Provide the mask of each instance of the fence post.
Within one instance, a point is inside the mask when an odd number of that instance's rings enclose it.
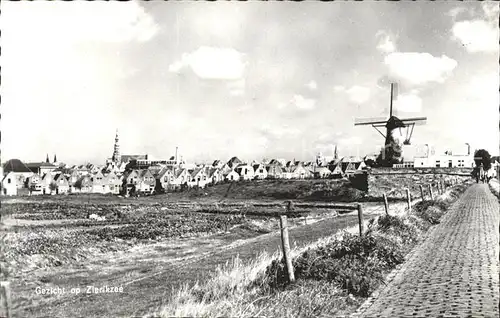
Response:
[[[294,283],[295,282],[294,271],[291,258],[290,252],[290,248],[288,232],[287,220],[287,216],[285,215],[280,215],[280,221],[281,235],[283,254],[288,274],[289,281],[290,283]]]
[[[410,190],[408,187],[406,190],[407,198],[407,202],[408,210],[409,212],[407,213],[411,213],[411,197]]]
[[[419,185],[421,196],[421,200],[424,201],[425,201],[424,190],[422,185]]]
[[[433,193],[432,184],[430,184],[428,185],[431,202],[433,199]]]
[[[389,206],[386,194],[385,193],[383,194],[384,204],[386,215],[389,215]]]
[[[363,236],[363,231],[364,233],[363,227],[364,229],[363,218],[363,212],[362,205],[359,203],[358,202],[357,208],[358,212],[358,216],[359,226],[360,237]]]
[[[0,282],[0,293],[2,297],[0,297],[4,300],[4,304],[6,318],[10,318],[12,317],[10,311],[11,306],[11,302],[9,286],[9,282],[5,281],[1,281],[3,282]]]

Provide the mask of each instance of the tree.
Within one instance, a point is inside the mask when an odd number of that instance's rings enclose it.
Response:
[[[480,149],[476,151],[474,155],[474,159],[476,167],[480,167],[482,163],[483,168],[484,172],[490,169],[492,165],[491,161],[491,157],[488,151],[484,149]]]
[[[58,185],[54,182],[52,182],[49,184],[49,188],[51,192],[52,194],[52,192],[57,190],[58,189]]]

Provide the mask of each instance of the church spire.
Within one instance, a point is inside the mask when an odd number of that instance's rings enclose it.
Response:
[[[46,158],[46,163],[47,163],[51,162],[49,161],[49,157],[47,153]]]
[[[55,153],[54,156],[54,161],[52,162],[57,163],[57,158]]]
[[[120,164],[121,158],[119,148],[119,144],[118,129],[116,131],[114,149],[112,159],[112,161],[118,164],[119,162]]]

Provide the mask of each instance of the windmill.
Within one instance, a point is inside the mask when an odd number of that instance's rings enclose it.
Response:
[[[401,157],[401,151],[402,145],[410,145],[415,124],[424,124],[428,117],[423,117],[407,118],[401,119],[393,115],[394,83],[391,83],[391,93],[390,100],[389,119],[381,118],[363,119],[355,118],[355,126],[371,125],[374,128],[384,137],[385,141],[384,146],[385,144],[384,150],[382,153],[382,162],[391,165],[392,163],[399,162]],[[383,127],[387,128],[385,135],[379,128]],[[402,129],[406,128],[406,135],[403,140],[403,134]]]

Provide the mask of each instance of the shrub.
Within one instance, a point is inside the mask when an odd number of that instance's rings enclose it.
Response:
[[[395,242],[386,238],[367,235],[360,237],[346,233],[342,241],[336,241],[315,250],[310,250],[305,252],[293,261],[296,279],[308,279],[334,281],[350,293],[359,296],[366,297],[382,282],[385,272],[393,268],[404,261],[404,255],[402,247]],[[282,289],[288,281],[284,262],[275,260],[268,269],[266,273],[271,289]]]

